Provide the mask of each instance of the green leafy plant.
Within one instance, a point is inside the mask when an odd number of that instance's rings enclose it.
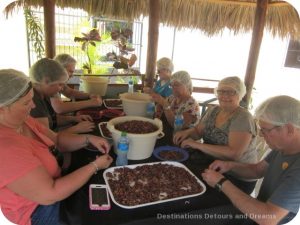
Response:
[[[29,40],[33,42],[33,47],[38,59],[42,59],[45,54],[45,49],[43,44],[44,36],[43,30],[40,22],[38,16],[37,18],[31,10],[31,9],[27,7],[24,10],[25,19],[28,32],[28,36]]]
[[[83,37],[75,37],[74,40],[76,42],[81,42],[82,44],[81,48],[86,54],[88,60],[87,62],[83,64],[83,69],[85,69],[89,72],[87,73],[93,73],[93,67],[100,58],[101,57],[97,54],[97,50],[96,48],[97,44],[95,43],[100,42],[101,42],[101,37],[97,29],[93,29],[88,33],[82,33]]]

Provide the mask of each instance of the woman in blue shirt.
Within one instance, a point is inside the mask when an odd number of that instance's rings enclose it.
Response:
[[[165,98],[170,96],[172,93],[172,89],[170,86],[170,81],[174,66],[172,62],[169,58],[163,57],[157,61],[157,70],[159,78],[156,82],[152,90],[153,91],[158,94]],[[145,87],[144,90],[144,92],[149,93],[151,92],[151,88],[150,90],[149,87]]]

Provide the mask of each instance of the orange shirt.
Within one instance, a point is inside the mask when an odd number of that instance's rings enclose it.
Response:
[[[49,152],[48,147],[55,144],[46,136],[47,128],[42,125],[30,116],[25,123],[40,139],[40,141],[18,134],[15,130],[6,127],[0,126],[0,203],[2,212],[11,222],[22,225],[26,225],[31,224],[30,219],[32,213],[38,205],[37,203],[16,194],[7,188],[6,185],[14,181],[28,173],[39,166],[43,165],[53,179],[60,176],[60,169],[54,156]]]

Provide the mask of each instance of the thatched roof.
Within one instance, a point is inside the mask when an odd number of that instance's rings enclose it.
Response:
[[[161,0],[160,11],[160,21],[164,24],[180,28],[191,28],[200,29],[210,36],[220,32],[226,27],[236,33],[252,30],[253,26],[256,4],[256,0]],[[149,12],[149,1],[151,5],[151,0],[56,0],[56,5],[63,8],[67,7],[83,9],[92,15],[129,20],[137,19],[141,16],[148,16]],[[300,38],[300,20],[297,11],[289,4],[285,2],[277,0],[269,0],[266,23],[265,28],[275,35],[282,37],[290,36]],[[43,6],[43,0],[18,0],[6,7],[6,12],[8,13],[19,7],[24,7],[25,5],[39,7]]]

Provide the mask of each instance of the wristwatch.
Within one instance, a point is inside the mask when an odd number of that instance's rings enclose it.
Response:
[[[221,192],[223,183],[228,179],[225,177],[224,177],[222,178],[216,183],[215,188],[216,189],[220,192]]]

